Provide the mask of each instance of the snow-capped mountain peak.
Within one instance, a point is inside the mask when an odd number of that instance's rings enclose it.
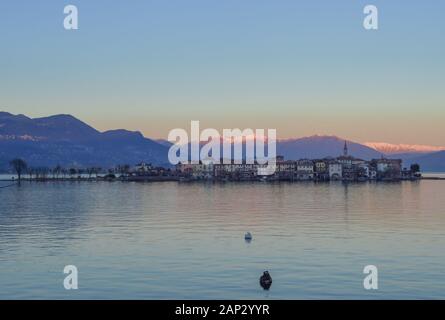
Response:
[[[364,145],[386,154],[407,153],[427,153],[440,151],[445,150],[445,147],[425,145],[398,144],[394,144],[382,142],[365,142]]]

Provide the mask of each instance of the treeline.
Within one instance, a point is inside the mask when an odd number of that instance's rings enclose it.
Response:
[[[28,179],[35,180],[52,178],[53,179],[80,178],[87,175],[89,179],[94,177],[97,178],[99,174],[105,174],[108,176],[113,176],[118,173],[122,176],[128,175],[131,167],[128,164],[120,165],[115,168],[105,169],[98,167],[74,168],[76,167],[66,168],[58,165],[53,168],[45,167],[32,167],[27,164],[25,160],[17,158],[10,161],[10,167],[17,175],[19,181],[26,175]]]

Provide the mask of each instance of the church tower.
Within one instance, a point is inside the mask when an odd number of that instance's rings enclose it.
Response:
[[[344,147],[343,154],[345,157],[348,156],[348,148],[346,140],[345,141]]]

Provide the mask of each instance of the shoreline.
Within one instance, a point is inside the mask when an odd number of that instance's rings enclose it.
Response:
[[[292,181],[288,180],[282,180],[276,179],[263,181],[261,180],[231,180],[209,179],[186,179],[176,176],[160,176],[146,177],[140,176],[142,177],[137,177],[117,178],[113,179],[101,177],[95,178],[46,178],[36,179],[22,178],[20,182],[176,182],[185,183],[206,182],[204,183],[213,182],[219,182],[223,183],[238,182],[267,183],[278,183],[282,182],[301,183],[313,182],[315,183],[338,182],[352,183],[357,182],[357,183],[372,182],[390,182],[413,181],[427,180],[440,181],[445,181],[445,177],[422,177],[414,179],[405,179],[383,180],[369,180],[361,181],[341,180],[329,181],[307,180],[296,180]],[[0,179],[0,182],[9,182],[18,183],[18,179]]]

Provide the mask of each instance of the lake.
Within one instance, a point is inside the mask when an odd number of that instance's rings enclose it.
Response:
[[[445,299],[445,181],[425,181],[413,182],[341,184],[337,183],[228,183],[224,184],[186,183],[65,182],[27,183],[0,189],[0,299],[317,299],[406,299]],[[378,266],[379,289],[370,291],[363,289],[363,268],[367,265]],[[76,265],[79,273],[79,290],[64,290],[64,265]],[[266,292],[259,286],[258,279],[264,270],[270,270],[273,280],[272,288]],[[245,242],[244,235],[249,230],[254,237],[250,243]]]

